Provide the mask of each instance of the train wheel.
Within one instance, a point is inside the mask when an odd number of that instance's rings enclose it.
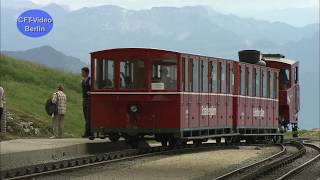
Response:
[[[193,144],[196,146],[201,146],[202,144],[202,140],[200,139],[195,139],[194,141],[193,139]]]
[[[177,146],[178,142],[178,140],[174,138],[170,138],[169,141],[169,145],[170,147],[174,147]]]
[[[162,146],[164,147],[168,146],[168,141],[165,139],[163,139],[160,141]]]
[[[224,138],[225,140],[226,145],[227,144],[231,144],[232,142],[232,137],[226,137]]]
[[[125,142],[131,145],[132,148],[137,148],[139,145],[139,137],[137,136],[126,136],[125,138]]]
[[[276,136],[277,141],[276,139],[277,143],[283,143],[283,136]]]
[[[216,144],[221,144],[221,137],[219,137],[214,140],[216,140]]]
[[[114,134],[110,134],[109,137],[109,138],[111,142],[115,142],[119,141],[120,137],[120,135],[116,133],[112,133]]]

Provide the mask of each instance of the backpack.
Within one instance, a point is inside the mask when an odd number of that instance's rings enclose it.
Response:
[[[47,114],[51,116],[53,114],[57,114],[58,112],[58,107],[56,103],[52,103],[52,98],[49,98],[46,103],[45,107],[46,113],[47,111]]]

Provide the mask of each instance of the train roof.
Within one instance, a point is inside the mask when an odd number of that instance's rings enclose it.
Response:
[[[269,61],[281,63],[287,64],[292,66],[293,65],[299,62],[291,59],[283,58],[273,58],[267,57],[269,58],[265,58],[264,61]]]

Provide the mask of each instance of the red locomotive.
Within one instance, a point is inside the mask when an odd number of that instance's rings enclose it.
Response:
[[[239,51],[239,61],[154,49],[134,48],[124,48],[99,51],[91,53],[91,75],[92,79],[91,100],[91,129],[95,137],[103,137],[108,136],[111,141],[117,141],[121,136],[131,143],[135,143],[146,136],[153,137],[164,145],[171,145],[192,140],[196,143],[200,143],[210,138],[215,139],[219,143],[223,137],[227,143],[244,139],[248,141],[254,141],[258,139],[270,139],[279,142],[283,137],[283,133],[289,124],[292,124],[293,130],[297,130],[299,102],[298,63],[284,58],[282,54],[262,54],[258,51],[252,50]]]

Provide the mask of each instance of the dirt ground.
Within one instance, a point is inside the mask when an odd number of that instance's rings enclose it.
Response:
[[[235,168],[247,165],[271,155],[281,150],[280,148],[274,147],[262,147],[248,146],[246,147],[240,147],[240,149],[218,150],[214,150],[205,152],[191,153],[176,155],[159,155],[161,156],[143,158],[130,161],[118,162],[95,167],[87,168],[66,173],[38,178],[41,179],[73,179],[77,180],[92,179],[113,179],[118,180],[127,179],[131,180],[170,179],[211,179],[223,174]]]

